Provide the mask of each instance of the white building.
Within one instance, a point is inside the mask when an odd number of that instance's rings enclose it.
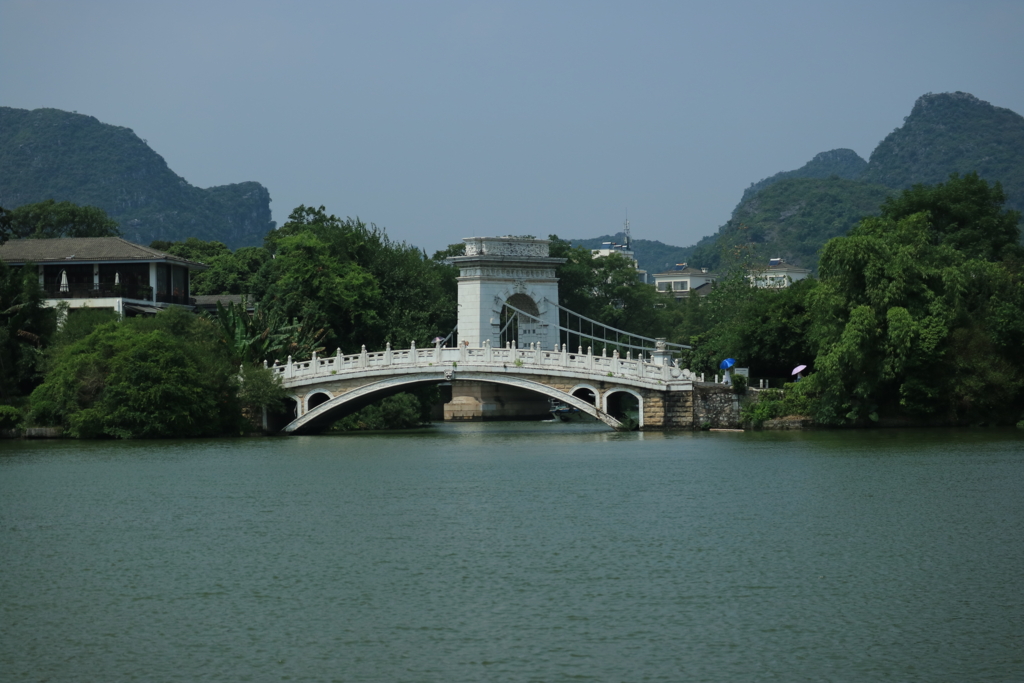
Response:
[[[760,288],[782,288],[787,287],[792,283],[807,278],[812,271],[785,263],[783,258],[771,258],[766,268],[759,270],[749,270],[747,277],[754,285]]]
[[[117,236],[84,238],[26,239],[12,240],[0,245],[0,260],[12,267],[20,268],[30,266],[38,271],[39,283],[45,292],[45,304],[52,307],[63,301],[70,308],[110,309],[123,316],[152,314],[170,305],[193,306],[190,288],[190,272],[206,270],[208,266],[129,242]]]
[[[706,268],[697,268],[689,267],[687,263],[678,264],[671,270],[654,275],[654,283],[657,291],[666,295],[671,295],[678,299],[687,298],[693,293],[699,296],[707,296],[717,278],[716,274],[712,273]]]
[[[638,280],[643,283],[648,283],[648,275],[647,271],[640,269],[634,251],[630,249],[628,245],[623,245],[613,242],[603,242],[601,248],[591,250],[592,258],[599,258],[606,257],[612,254],[617,254],[631,261],[638,275]]]

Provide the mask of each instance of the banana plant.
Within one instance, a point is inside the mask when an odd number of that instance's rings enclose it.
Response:
[[[217,302],[217,319],[222,329],[223,341],[229,345],[240,360],[257,365],[265,360],[271,364],[288,356],[304,359],[324,350],[322,342],[327,330],[302,323],[295,318],[289,319],[278,311],[267,311],[258,305],[249,314],[244,304],[231,303],[226,307]]]

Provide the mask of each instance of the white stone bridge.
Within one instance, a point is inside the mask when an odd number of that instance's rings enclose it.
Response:
[[[272,367],[295,402],[294,419],[280,430],[285,433],[308,433],[322,430],[343,416],[380,399],[418,385],[465,381],[512,386],[553,398],[584,411],[616,429],[693,429],[693,373],[673,366],[669,352],[655,352],[645,357],[595,355],[590,350],[571,352],[563,344],[559,349],[543,350],[538,343],[519,349],[511,342],[504,348],[492,348],[487,339],[479,348],[471,346],[393,349],[370,353],[364,349],[358,354],[314,358]],[[624,405],[635,403],[639,407],[636,423],[626,417]]]

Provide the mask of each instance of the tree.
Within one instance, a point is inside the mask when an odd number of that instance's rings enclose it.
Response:
[[[262,409],[280,405],[288,396],[288,392],[283,386],[281,377],[260,365],[242,364],[239,370],[239,381],[238,398],[241,404],[242,416],[254,431],[262,428]]]
[[[103,210],[93,206],[80,206],[67,201],[59,202],[50,199],[39,203],[24,205],[8,212],[1,210],[5,215],[0,219],[0,244],[4,241],[4,232],[10,238],[100,237],[117,236],[121,234],[115,221],[109,218]]]
[[[232,252],[223,243],[215,241],[203,241],[192,237],[182,242],[153,241],[150,246],[161,251],[209,266],[208,270],[191,274],[190,291],[196,295],[237,294],[249,294],[252,290],[252,281],[263,265],[272,258],[270,253],[265,247],[244,247]]]
[[[10,239],[13,234],[13,222],[11,212],[0,206],[0,245]]]
[[[640,281],[633,261],[619,254],[614,253],[607,256],[591,259],[594,277],[596,284],[592,298],[597,320],[615,328],[649,337],[664,337],[667,332],[666,322],[656,305],[664,303],[664,297],[658,294],[653,286]]]
[[[928,235],[931,243],[947,245],[961,252],[967,257],[992,261],[1000,259],[1004,248],[1016,246],[1020,238],[1021,213],[1004,208],[1006,196],[999,181],[991,185],[974,172],[962,176],[953,172],[947,182],[931,186],[917,184],[882,203],[882,217],[897,222],[918,213],[928,213]]]
[[[900,199],[910,204],[927,195],[935,204],[913,204],[923,211],[901,217],[900,200],[890,205],[883,217],[863,220],[847,237],[832,239],[823,249],[820,269],[822,280],[811,301],[814,320],[811,332],[818,349],[812,381],[821,394],[817,420],[828,423],[860,422],[894,414],[936,417],[953,422],[1015,420],[1024,397],[1024,363],[1019,353],[1024,315],[1024,293],[1019,262],[990,260],[1014,235],[983,237],[984,229],[1003,213],[982,202],[973,214],[959,205],[956,221],[944,222],[946,194],[914,187]],[[945,188],[961,183],[955,176]],[[977,190],[974,179],[967,179],[966,184]]]
[[[245,306],[232,303],[225,307],[218,303],[216,319],[220,326],[221,338],[228,348],[234,362],[257,366],[267,360],[271,364],[290,356],[300,360],[310,358],[314,352],[321,353],[324,349],[321,343],[326,331],[284,318],[280,310],[268,311],[258,304],[250,314]]]
[[[565,258],[566,262],[557,267],[556,274],[559,280],[559,304],[582,315],[596,319],[600,307],[594,299],[595,291],[598,285],[598,276],[591,250],[584,247],[573,247],[569,241],[561,239],[556,235],[549,235],[549,256],[556,258]]]
[[[46,381],[34,390],[30,399],[30,419],[37,424],[62,426],[74,437],[160,438],[206,436],[238,432],[241,414],[238,396],[238,371],[212,322],[175,307],[152,318],[135,318],[99,325],[84,338],[56,350]]]
[[[341,219],[320,208],[300,206],[293,211],[287,223],[266,237],[265,246],[273,258],[263,265],[253,281],[253,294],[268,311],[279,310],[287,317],[328,329],[325,345],[355,353],[363,344],[371,349],[383,347],[386,342],[404,346],[413,341],[420,345],[429,344],[433,337],[446,335],[455,325],[457,309],[456,298],[457,269],[441,261],[430,259],[419,249],[389,240],[383,230],[356,219]]]
[[[794,366],[807,363],[815,357],[816,349],[807,337],[811,322],[810,299],[818,281],[812,279],[801,280],[783,288],[760,288],[752,285],[744,272],[737,271],[718,283],[717,287],[701,302],[695,297],[689,303],[688,320],[693,320],[688,329],[700,330],[694,336],[687,337],[694,348],[687,359],[688,367],[697,372],[714,373],[719,371],[719,362],[728,357],[734,358],[740,367],[749,367],[756,377],[788,377]]]
[[[464,241],[456,244],[450,244],[443,250],[436,251],[432,257],[435,262],[442,263],[446,261],[446,259],[453,257],[464,256],[466,245]]]
[[[43,306],[43,296],[36,271],[26,268],[12,268],[0,261],[0,403],[12,402],[15,398],[28,394],[42,379],[42,351],[56,329],[56,316],[54,310]]]

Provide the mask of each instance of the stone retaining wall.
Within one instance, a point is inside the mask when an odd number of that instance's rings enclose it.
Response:
[[[695,383],[693,394],[693,418],[694,428],[737,428],[741,427],[740,420],[739,397],[733,393],[731,386],[711,383]]]
[[[31,427],[24,430],[24,438],[62,438],[64,434],[62,427]]]

